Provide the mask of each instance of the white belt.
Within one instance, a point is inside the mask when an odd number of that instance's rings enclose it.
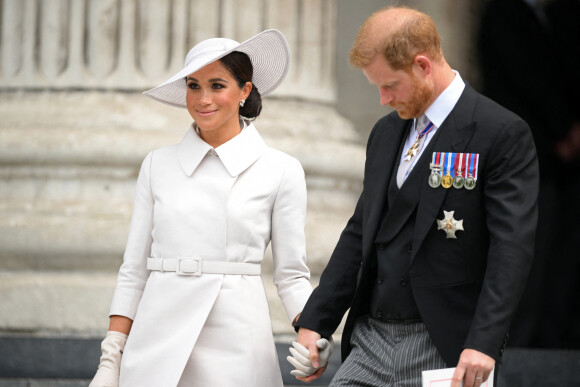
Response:
[[[190,276],[200,276],[205,273],[210,274],[248,275],[261,275],[261,265],[257,263],[246,263],[218,261],[204,261],[199,258],[178,258],[174,259],[154,258],[149,257],[147,260],[147,269],[150,270],[165,272],[175,272],[179,275]]]

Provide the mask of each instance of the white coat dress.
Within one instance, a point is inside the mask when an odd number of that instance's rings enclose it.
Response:
[[[142,164],[137,183],[136,196],[128,241],[109,314],[125,316],[134,320],[122,358],[120,386],[140,387],[201,386],[274,387],[283,385],[273,339],[268,306],[261,277],[248,275],[203,274],[199,276],[182,276],[174,272],[148,271],[146,265],[147,257],[171,259],[192,257],[210,261],[261,263],[267,246],[271,242],[274,269],[273,280],[290,322],[301,311],[311,292],[308,269],[305,263],[305,241],[306,187],[303,169],[295,158],[266,146],[253,124],[248,123],[237,136],[215,149],[201,139],[192,125],[180,143],[150,152]]]

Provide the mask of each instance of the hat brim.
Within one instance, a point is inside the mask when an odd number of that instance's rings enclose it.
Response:
[[[176,74],[160,85],[144,92],[144,94],[158,101],[175,107],[186,108],[186,84],[185,77],[214,62],[234,51],[245,52],[253,64],[253,75],[252,82],[262,96],[269,94],[279,86],[288,73],[290,61],[290,50],[287,40],[281,32],[274,29],[266,30],[239,44],[224,50],[216,50],[206,55],[200,55]]]

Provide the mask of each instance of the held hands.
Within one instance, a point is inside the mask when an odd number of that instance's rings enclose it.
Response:
[[[101,346],[102,354],[100,358],[100,363],[96,374],[88,387],[119,387],[119,379],[121,359],[124,347],[127,339],[127,335],[114,331],[108,331],[104,340],[102,341]]]
[[[288,356],[287,359],[292,365],[296,367],[296,370],[291,371],[291,374],[295,376],[305,378],[314,374],[316,370],[327,366],[329,358],[332,352],[334,344],[332,338],[329,340],[322,338],[317,341],[317,346],[319,350],[319,367],[314,367],[310,359],[310,352],[303,346],[299,343],[295,341],[292,344],[293,348],[289,348],[292,356]]]
[[[310,382],[320,377],[325,370],[332,352],[334,345],[332,337],[329,340],[322,338],[315,332],[301,327],[298,337],[298,342],[293,342],[290,351],[292,355],[286,358],[296,369],[291,372],[296,378],[305,382]]]

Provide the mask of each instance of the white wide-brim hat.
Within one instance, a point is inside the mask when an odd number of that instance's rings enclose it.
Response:
[[[258,90],[261,96],[267,95],[278,87],[288,73],[290,61],[290,52],[288,42],[282,33],[274,29],[270,29],[260,33],[242,43],[226,38],[213,38],[202,41],[193,47],[186,56],[184,68],[159,86],[144,92],[147,96],[163,103],[182,108],[186,108],[186,84],[185,77],[234,51],[242,52],[248,55],[253,65],[253,75],[252,82]]]

